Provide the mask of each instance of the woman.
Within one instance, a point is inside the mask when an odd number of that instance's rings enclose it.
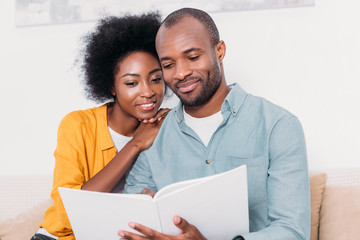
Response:
[[[155,36],[160,24],[160,16],[154,12],[139,16],[111,17],[101,20],[95,31],[85,38],[85,47],[83,69],[85,76],[85,88],[90,98],[98,102],[109,102],[99,107],[70,113],[61,121],[58,132],[57,147],[55,153],[55,165],[53,187],[51,194],[54,204],[46,211],[44,221],[32,239],[61,240],[75,239],[58,191],[58,187],[63,187],[105,192],[122,192],[127,172],[140,152],[148,148],[152,143],[168,110],[158,110],[162,102],[165,90],[165,85],[155,49]]]

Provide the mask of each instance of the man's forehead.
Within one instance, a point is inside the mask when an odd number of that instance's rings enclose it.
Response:
[[[166,23],[162,24],[159,30],[159,33],[175,33],[190,32],[194,31],[205,30],[205,28],[201,22],[197,19],[193,17],[189,16],[184,16],[184,17],[174,24],[168,27]]]
[[[188,48],[194,48],[200,47],[196,45],[204,45],[206,41],[210,42],[209,36],[205,28],[201,22],[196,19],[192,17],[185,17],[174,25],[169,27],[162,25],[156,37],[156,46],[158,50],[164,50],[164,48],[184,48],[181,50],[185,51]]]

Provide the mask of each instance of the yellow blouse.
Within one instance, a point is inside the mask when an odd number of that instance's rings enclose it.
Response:
[[[63,187],[77,189],[81,189],[82,184],[86,182],[107,165],[113,159],[116,154],[116,149],[111,138],[108,128],[107,119],[107,105],[84,110],[76,111],[65,116],[61,122],[58,130],[57,145],[54,155],[55,159],[55,167],[53,177],[53,187],[51,192],[51,196],[55,204],[48,208],[45,214],[44,222],[39,225],[44,228],[50,233],[56,236],[59,236],[59,240],[73,240],[75,239],[66,213],[58,191],[58,187]]]

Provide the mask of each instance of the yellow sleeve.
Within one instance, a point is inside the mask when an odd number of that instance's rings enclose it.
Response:
[[[71,230],[71,226],[66,213],[57,187],[63,187],[76,189],[80,189],[83,183],[88,180],[84,173],[87,164],[85,140],[86,134],[86,129],[84,129],[84,123],[81,119],[81,117],[76,111],[67,115],[61,122],[58,130],[57,145],[54,155],[55,159],[55,166],[53,178],[53,188],[51,194],[59,220],[64,227]]]

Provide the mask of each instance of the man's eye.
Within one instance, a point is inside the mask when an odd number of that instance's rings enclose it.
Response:
[[[193,56],[188,58],[192,61],[193,61],[197,60],[199,57],[200,56]]]
[[[168,69],[172,67],[174,65],[170,63],[168,64],[163,64],[163,68],[166,69]]]

